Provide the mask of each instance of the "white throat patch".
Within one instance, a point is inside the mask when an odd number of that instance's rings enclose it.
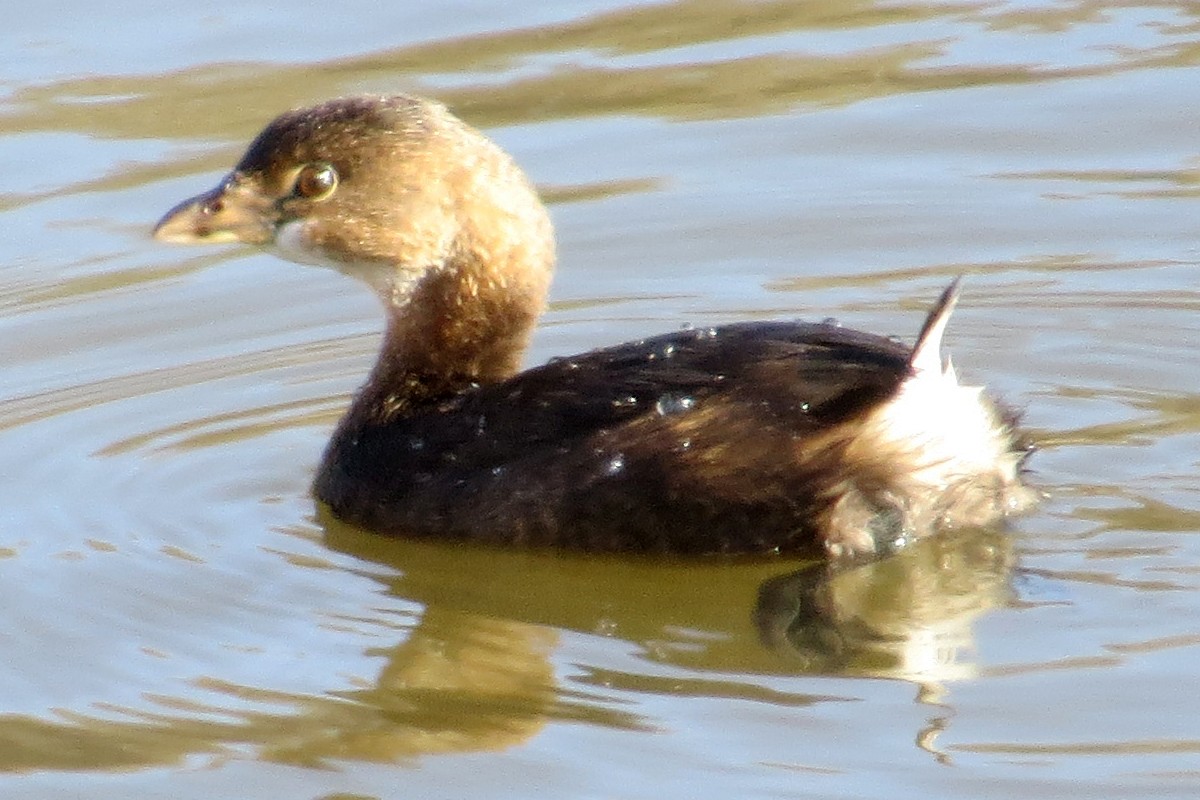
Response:
[[[404,281],[401,273],[392,265],[382,262],[345,262],[331,257],[309,243],[304,220],[294,220],[278,226],[272,249],[281,257],[296,263],[332,269],[368,284],[389,307],[403,303],[415,279]]]

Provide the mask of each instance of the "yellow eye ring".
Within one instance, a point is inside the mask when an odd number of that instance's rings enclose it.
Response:
[[[317,202],[324,200],[333,194],[337,187],[339,179],[337,171],[331,164],[321,162],[304,165],[297,175],[293,187],[293,195],[306,200]]]

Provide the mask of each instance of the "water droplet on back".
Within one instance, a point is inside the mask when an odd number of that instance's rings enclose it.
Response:
[[[688,395],[678,394],[664,394],[657,399],[655,406],[656,412],[661,416],[666,416],[681,413],[689,410],[695,406],[695,398]]]

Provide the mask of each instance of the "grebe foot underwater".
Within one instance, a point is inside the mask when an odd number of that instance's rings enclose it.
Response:
[[[962,386],[940,352],[942,336],[957,297],[957,282],[936,301],[912,349],[888,338],[824,323],[757,322],[677,332],[561,359],[521,372],[518,364],[546,298],[555,260],[550,218],[524,173],[497,146],[435,102],[401,95],[342,98],[284,114],[268,124],[218,187],[173,207],[155,227],[155,238],[173,243],[238,242],[271,247],[288,259],[333,267],[368,282],[385,304],[387,323],[380,355],[325,451],[313,492],[341,520],[387,534],[595,551],[685,554],[823,553],[836,559],[873,556],[946,527],[989,525],[1032,504],[1036,495],[1024,482],[1025,445],[1010,414],[977,387]]]

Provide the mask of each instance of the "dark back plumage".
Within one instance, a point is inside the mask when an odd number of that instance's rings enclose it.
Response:
[[[892,340],[828,324],[776,323],[739,324],[682,331],[556,360],[499,383],[426,398],[415,406],[402,404],[386,421],[350,414],[331,442],[316,484],[317,493],[342,518],[395,533],[609,551],[710,552],[813,551],[819,515],[812,512],[845,476],[838,475],[838,430],[892,395],[909,373],[909,348]]]

